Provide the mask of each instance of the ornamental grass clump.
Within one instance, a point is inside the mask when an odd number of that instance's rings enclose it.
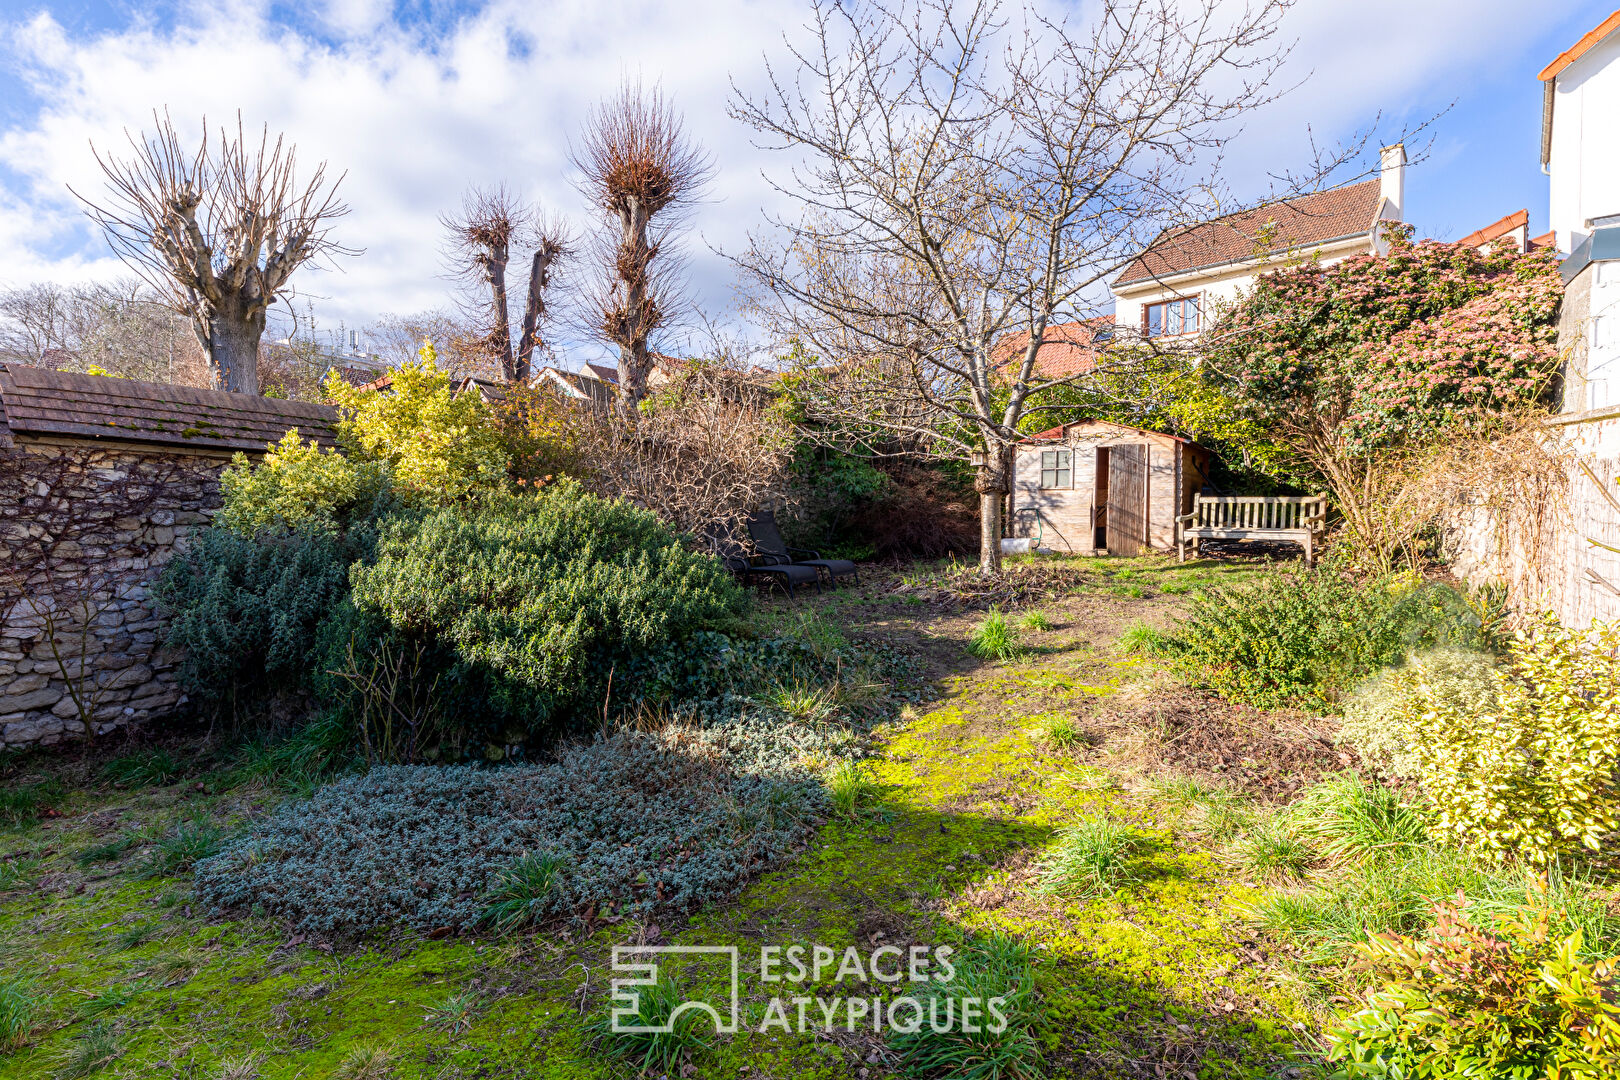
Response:
[[[1136,876],[1134,862],[1143,845],[1142,837],[1130,826],[1109,818],[1096,818],[1062,830],[1058,835],[1057,842],[1038,868],[1044,891],[1075,899],[1088,899],[1104,895],[1132,881]]]
[[[950,957],[952,976],[948,981],[929,981],[908,995],[917,1000],[917,1008],[901,1005],[894,1010],[899,1024],[889,1033],[889,1047],[899,1055],[903,1075],[918,1077],[950,1077],[956,1080],[1033,1080],[1044,1075],[1041,1049],[1034,1032],[1041,1019],[1033,974],[1034,952],[1026,943],[999,933],[974,944]],[[970,1019],[963,1009],[967,1003],[975,1015]]]
[[[1023,651],[1017,640],[1012,624],[1000,610],[992,609],[981,622],[970,631],[967,644],[969,653],[982,659],[1005,661],[1015,659]]]

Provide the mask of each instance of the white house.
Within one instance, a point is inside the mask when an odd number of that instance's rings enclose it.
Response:
[[[1550,220],[1559,250],[1568,254],[1561,265],[1567,291],[1560,318],[1559,345],[1566,355],[1563,411],[1580,412],[1620,405],[1620,137],[1620,11],[1616,11],[1554,60],[1540,74],[1544,89],[1541,153],[1543,169],[1550,178]]]
[[[1198,332],[1219,303],[1230,301],[1261,273],[1288,259],[1316,257],[1322,264],[1383,250],[1381,223],[1403,221],[1405,148],[1398,143],[1382,150],[1379,178],[1283,200],[1187,227],[1168,229],[1126,267],[1112,285],[1116,324],[1150,337],[1174,337]]]

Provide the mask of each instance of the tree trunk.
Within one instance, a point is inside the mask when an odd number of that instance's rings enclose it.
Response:
[[[510,381],[526,383],[532,375],[533,366],[532,355],[540,343],[538,332],[540,321],[545,312],[545,292],[549,284],[549,268],[557,254],[549,245],[543,242],[541,248],[534,253],[532,263],[519,347]]]
[[[516,381],[517,376],[510,331],[506,276],[508,253],[506,245],[502,242],[478,257],[491,292],[490,326],[488,343],[501,365],[503,374],[508,382]]]
[[[979,466],[974,486],[980,497],[980,546],[979,572],[981,576],[992,576],[999,573],[1002,567],[1002,554],[1001,545],[1004,501],[1009,488],[1007,480],[1006,455],[992,450],[987,464]]]
[[[266,320],[262,310],[250,314],[217,310],[208,314],[208,335],[206,344],[215,379],[221,389],[255,396],[261,394],[258,368],[260,344]]]
[[[979,561],[980,576],[992,576],[1001,572],[1002,562],[1001,540],[1003,492],[986,492],[980,494],[981,546]]]

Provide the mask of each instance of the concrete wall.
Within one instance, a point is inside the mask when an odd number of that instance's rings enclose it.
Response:
[[[101,733],[173,710],[185,700],[174,677],[174,659],[160,649],[162,622],[150,596],[150,584],[192,530],[207,523],[218,504],[218,474],[226,463],[224,455],[187,454],[85,441],[21,443],[0,423],[0,748],[52,743],[83,735],[86,719]]]
[[[1446,539],[1454,572],[1471,585],[1499,584],[1507,587],[1511,602],[1521,610],[1550,610],[1569,626],[1585,627],[1595,620],[1620,619],[1620,553],[1589,542],[1620,548],[1620,515],[1602,492],[1620,498],[1620,408],[1559,417],[1550,428],[1574,455],[1562,490],[1534,500],[1517,500],[1512,514],[1483,504],[1459,510]]]

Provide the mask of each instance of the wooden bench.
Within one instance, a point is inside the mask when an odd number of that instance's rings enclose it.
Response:
[[[1314,538],[1324,530],[1328,496],[1323,494],[1309,497],[1223,496],[1196,495],[1193,512],[1176,517],[1179,561],[1185,561],[1187,541],[1192,541],[1196,552],[1198,542],[1208,539],[1264,539],[1297,542],[1303,547],[1307,567],[1314,564]]]

